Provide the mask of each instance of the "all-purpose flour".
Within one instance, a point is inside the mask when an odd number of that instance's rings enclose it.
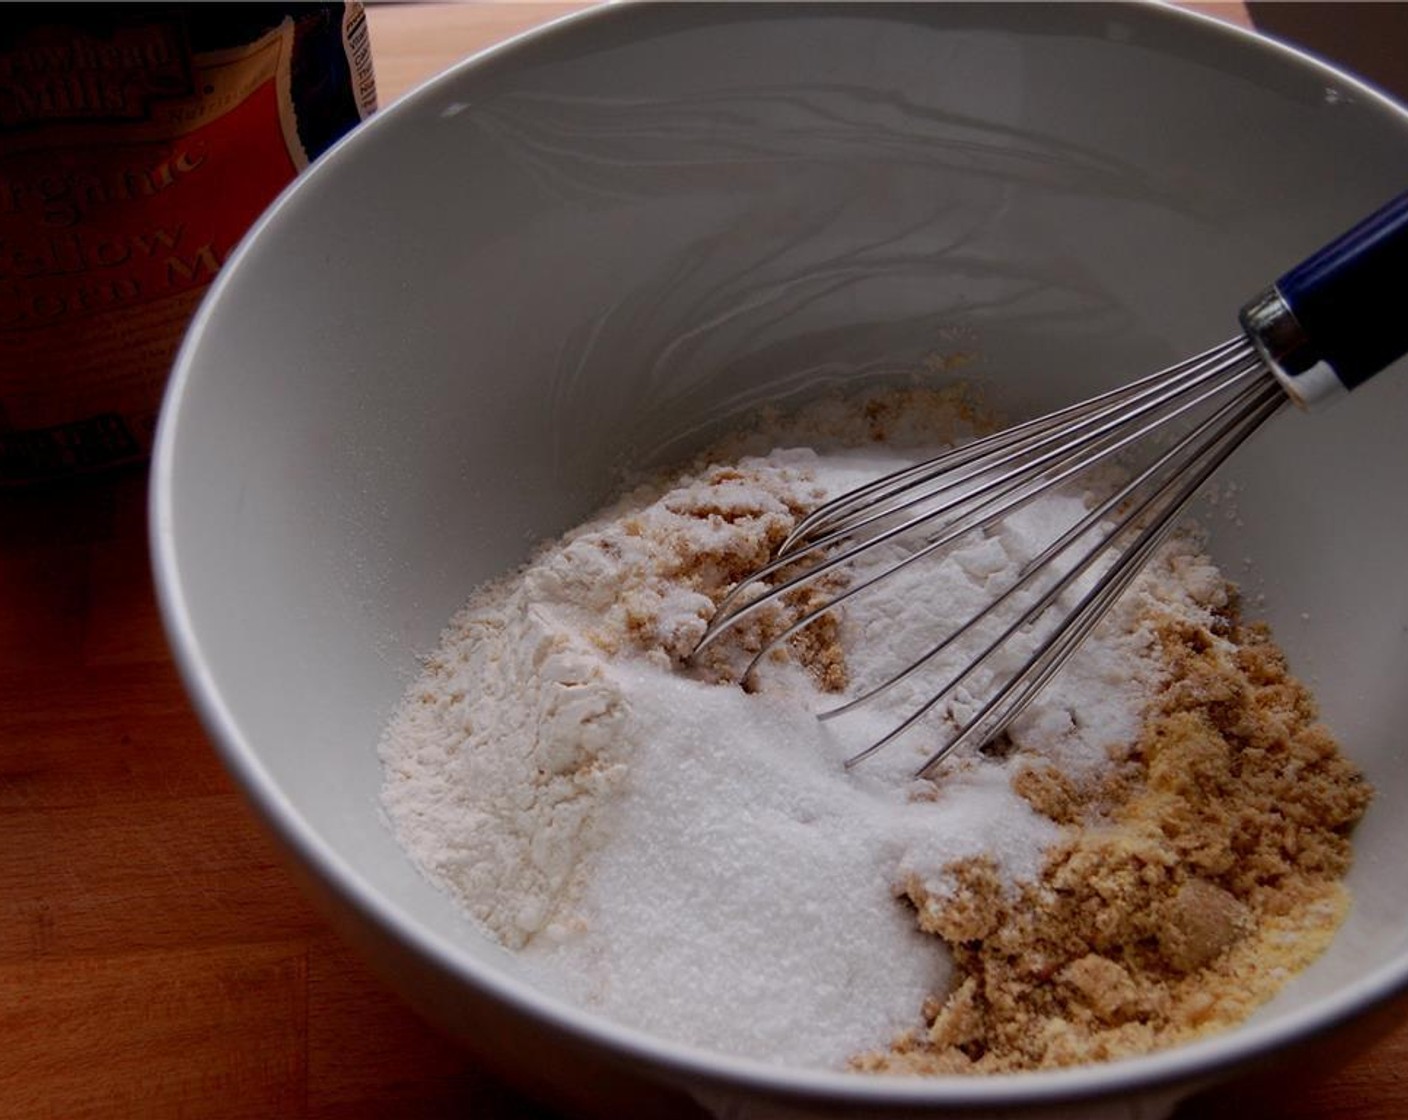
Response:
[[[1148,621],[1153,609],[1201,619],[1223,591],[1214,568],[1187,543],[1175,540],[1043,697],[1011,729],[1012,753],[956,760],[937,784],[908,778],[927,750],[903,739],[851,773],[841,761],[894,724],[924,691],[913,684],[842,720],[820,724],[813,713],[836,703],[796,661],[765,666],[754,695],[723,679],[746,663],[746,652],[725,650],[703,670],[683,666],[726,586],[761,563],[802,511],[888,469],[931,455],[967,431],[967,410],[954,394],[909,392],[867,405],[823,404],[790,423],[746,436],[681,476],[641,488],[542,551],[522,570],[478,590],[452,622],[389,726],[380,748],[385,767],[384,805],[399,838],[416,861],[550,988],[622,1022],[689,1043],[786,1063],[834,1066],[916,1021],[926,995],[943,990],[949,962],[940,942],[916,931],[913,912],[895,896],[898,883],[915,876],[942,895],[949,864],[986,854],[1009,883],[1033,880],[1059,829],[1011,789],[1011,767],[1041,757],[1073,776],[1096,777],[1134,733],[1161,671]],[[1035,553],[1041,529],[1070,523],[1085,506],[1075,495],[1050,499],[937,564],[924,564],[850,603],[836,636],[850,695],[932,641],[937,624],[987,599],[989,579],[1009,577]]]

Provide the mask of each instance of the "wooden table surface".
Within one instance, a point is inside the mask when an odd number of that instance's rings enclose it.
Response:
[[[381,987],[303,900],[208,745],[178,682],[161,633],[149,577],[144,507],[146,471],[133,469],[78,484],[0,497],[0,1094],[0,1118],[339,1118],[464,1116],[508,1120],[551,1115],[487,1076]],[[1375,1120],[1408,1116],[1408,1029],[1400,1029],[1337,1071],[1304,1067],[1219,1089],[1183,1106],[1180,1118]],[[581,5],[551,2],[373,7],[370,16],[382,103],[476,48]],[[1243,18],[1239,5],[1219,5],[1231,18]]]

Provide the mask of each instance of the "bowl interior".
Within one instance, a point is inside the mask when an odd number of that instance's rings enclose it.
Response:
[[[474,584],[523,560],[534,541],[568,527],[610,493],[623,468],[677,457],[762,400],[790,399],[968,353],[964,374],[1016,412],[1042,408],[1133,377],[1235,333],[1235,309],[1280,271],[1396,191],[1408,176],[1408,120],[1364,90],[1245,37],[1178,14],[1098,6],[724,7],[608,11],[462,68],[384,114],[300,180],[227,269],[185,347],[165,413],[155,479],[158,568],[176,648],[221,745],[276,824],[310,838],[388,912],[454,944],[462,975],[512,975],[512,961],[473,932],[409,864],[379,819],[377,738],[415,663]],[[1214,552],[1317,691],[1328,721],[1380,791],[1359,836],[1354,912],[1332,950],[1261,1015],[1273,1023],[1408,955],[1408,879],[1397,873],[1408,801],[1401,728],[1408,725],[1408,530],[1393,496],[1408,478],[1408,370],[1401,365],[1322,415],[1285,417],[1242,451],[1224,475],[1237,494],[1208,513]]]

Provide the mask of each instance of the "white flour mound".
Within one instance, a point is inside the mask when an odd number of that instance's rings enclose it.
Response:
[[[509,948],[542,985],[620,1021],[684,1043],[795,1065],[834,1066],[917,1022],[924,996],[943,990],[949,965],[941,943],[916,931],[913,916],[894,896],[894,884],[916,874],[941,893],[948,863],[984,853],[1010,882],[1033,878],[1058,830],[1010,789],[1011,768],[1039,756],[1074,776],[1096,776],[1137,732],[1143,708],[1161,673],[1149,627],[1151,608],[1204,620],[1223,588],[1215,569],[1188,541],[1173,541],[1054,683],[1010,730],[1013,749],[1005,758],[971,757],[950,764],[937,785],[908,778],[927,753],[922,733],[906,737],[850,773],[841,761],[896,723],[925,693],[924,682],[908,683],[858,713],[824,725],[813,714],[838,703],[795,664],[767,665],[758,694],[679,671],[713,611],[711,597],[819,499],[936,452],[966,433],[966,410],[955,394],[908,391],[883,400],[886,442],[875,442],[877,404],[821,405],[786,425],[746,438],[685,476],[640,489],[542,551],[521,571],[479,589],[452,622],[383,736],[384,804],[399,839],[418,864]],[[996,532],[933,563],[923,562],[848,604],[841,632],[853,693],[932,644],[934,632],[990,597],[989,581],[1018,572],[1056,528],[1085,512],[1080,494],[1037,502]],[[769,442],[782,449],[741,457]]]

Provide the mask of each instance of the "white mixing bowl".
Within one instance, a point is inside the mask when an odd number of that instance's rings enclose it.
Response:
[[[911,1080],[793,1070],[689,1049],[613,1025],[537,990],[410,865],[378,814],[377,736],[415,664],[474,584],[523,560],[534,541],[569,527],[609,494],[621,465],[682,454],[727,416],[965,348],[980,357],[968,370],[1000,401],[1037,409],[1128,378],[1233,334],[1235,308],[1280,271],[1408,183],[1408,116],[1354,81],[1246,34],[1170,9],[1059,4],[919,7],[675,6],[597,10],[464,64],[377,117],[305,174],[269,212],[224,271],[191,330],[169,389],[153,471],[153,532],[160,597],[176,655],[207,728],[260,811],[349,935],[409,998],[506,1072],[567,1093],[596,1076],[636,1103],[620,1114],[685,1116],[684,1100],[730,1115],[851,1114],[1152,1116],[1191,1089],[1382,1005],[1408,981],[1408,767],[1403,766],[1408,670],[1407,378],[1401,364],[1323,415],[1283,417],[1235,459],[1236,517],[1213,516],[1214,552],[1245,585],[1379,795],[1358,835],[1354,910],[1330,952],[1244,1027],[1185,1048],[1095,1068],[986,1079]]]

